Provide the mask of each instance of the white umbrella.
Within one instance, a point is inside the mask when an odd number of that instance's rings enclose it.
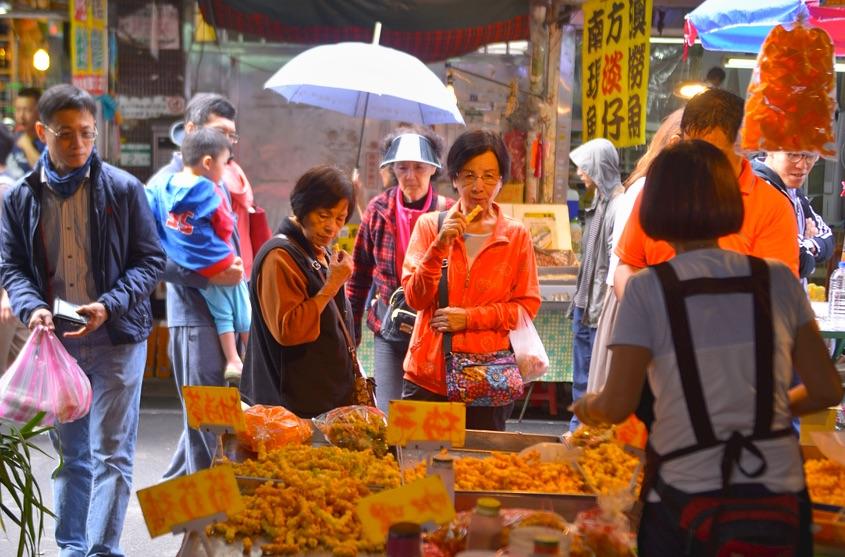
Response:
[[[361,135],[363,135],[363,119],[370,118],[381,120],[405,121],[426,125],[435,124],[464,123],[455,99],[436,75],[418,59],[406,53],[378,44],[379,25],[373,43],[347,42],[314,47],[294,57],[274,74],[265,84],[265,88],[277,92],[291,102],[311,105],[362,118]],[[360,136],[358,157],[360,157]]]

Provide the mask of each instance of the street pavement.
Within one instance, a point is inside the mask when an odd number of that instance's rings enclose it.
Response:
[[[174,384],[167,381],[147,381],[144,385],[134,471],[134,484],[121,541],[121,545],[127,557],[168,557],[177,555],[182,537],[168,534],[154,539],[150,538],[134,491],[157,483],[167,468],[179,437],[182,422],[181,411]],[[529,433],[561,434],[567,424],[561,416],[548,418],[541,409],[529,409],[526,419],[519,423],[514,420],[509,421],[507,430]],[[52,508],[52,492],[50,486],[50,477],[56,465],[55,453],[48,438],[45,434],[35,441],[49,456],[33,453],[33,467],[48,508]],[[0,557],[11,557],[16,555],[17,541],[17,529],[6,520],[7,533],[0,532]],[[55,557],[59,554],[53,534],[54,520],[47,518],[40,556]]]

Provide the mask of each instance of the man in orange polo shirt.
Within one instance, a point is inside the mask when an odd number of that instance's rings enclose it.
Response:
[[[723,90],[711,89],[692,98],[685,107],[681,123],[682,139],[702,139],[718,147],[732,164],[738,176],[745,214],[742,228],[739,233],[723,237],[719,241],[720,247],[745,254],[782,261],[798,276],[798,253],[794,245],[798,227],[791,206],[785,197],[754,174],[750,163],[734,150],[735,142],[742,121],[744,105],[742,98]],[[614,286],[617,296],[621,301],[628,278],[642,268],[663,262],[675,256],[674,250],[667,242],[651,240],[643,231],[639,216],[642,194],[639,195],[616,249],[620,262],[615,275]]]

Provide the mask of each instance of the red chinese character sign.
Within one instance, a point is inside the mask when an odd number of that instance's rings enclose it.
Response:
[[[617,148],[645,144],[645,113],[650,54],[649,41],[651,25],[652,0],[591,0],[583,5],[584,25],[582,48],[583,73],[582,84],[583,99],[582,106],[583,142],[599,137],[608,138]]]
[[[151,537],[155,537],[176,530],[198,520],[214,517],[222,513],[231,516],[243,510],[244,504],[231,466],[223,465],[171,480],[137,491],[140,506]]]
[[[442,481],[438,476],[429,476],[422,479],[414,481],[404,486],[380,492],[362,499],[357,504],[356,511],[361,521],[364,534],[371,542],[379,542],[384,540],[391,525],[400,522],[413,522],[419,524],[431,521],[441,524],[448,522],[455,516],[454,506]]]
[[[393,400],[389,402],[388,423],[386,438],[388,444],[403,446],[415,442],[446,442],[456,447],[464,445],[466,430],[466,409],[464,403],[414,401],[408,400]]]
[[[107,0],[71,0],[69,4],[70,20],[71,71],[73,84],[95,95],[101,95],[107,92],[108,84]]]
[[[244,432],[246,428],[238,389],[228,387],[184,386],[182,390],[188,424],[191,428],[198,429],[205,427],[215,427],[228,429],[232,432]]]

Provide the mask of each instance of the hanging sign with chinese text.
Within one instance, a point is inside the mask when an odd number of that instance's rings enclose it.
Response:
[[[441,478],[437,476],[429,476],[400,487],[380,492],[359,500],[356,510],[362,524],[363,533],[373,542],[380,542],[384,540],[391,525],[400,522],[411,522],[419,524],[431,521],[441,524],[448,522],[455,516],[455,509]]]
[[[102,95],[108,91],[107,0],[71,0],[69,4],[70,18],[70,28],[71,64],[72,84],[94,95]]]
[[[215,517],[222,513],[231,516],[243,510],[244,506],[233,470],[230,465],[219,465],[196,473],[174,479],[137,491],[138,500],[151,538],[155,537],[178,529],[200,519]]]
[[[464,403],[415,401],[407,400],[393,400],[389,402],[388,423],[386,438],[388,444],[404,446],[412,442],[445,442],[457,447],[464,445],[466,430],[466,411]]]
[[[582,120],[583,142],[600,137],[610,140],[617,148],[645,144],[646,108],[650,53],[649,40],[651,28],[652,0],[591,0],[583,5],[584,25],[582,48]]]
[[[238,389],[228,387],[186,386],[182,388],[183,397],[188,424],[191,428],[198,429],[202,427],[221,427],[229,429],[233,432],[241,432],[245,430],[245,423]]]

